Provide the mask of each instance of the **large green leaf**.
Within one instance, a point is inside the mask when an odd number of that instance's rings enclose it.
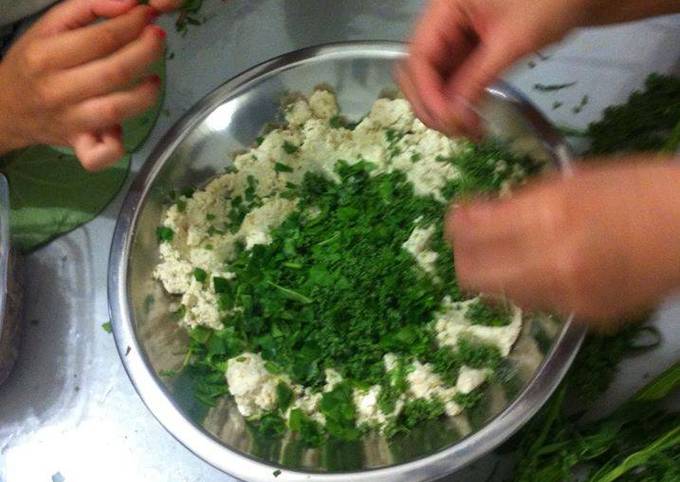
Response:
[[[0,170],[8,179],[10,190],[10,219],[12,238],[15,245],[24,252],[33,250],[58,236],[66,233],[93,219],[117,195],[124,183],[129,169],[130,155],[126,155],[116,166],[98,173],[89,173],[83,169],[71,149],[62,147],[35,146],[9,154],[0,164]],[[161,59],[150,70],[161,78],[161,92],[157,104],[143,114],[123,123],[125,150],[130,153],[137,150],[147,138],[154,126],[162,106],[165,87],[165,60]]]
[[[2,171],[8,179],[10,190],[10,223],[13,242],[21,251],[30,251],[60,235],[70,231],[94,218],[117,194],[125,181],[129,167],[130,155],[126,155],[119,163],[106,171],[91,173],[85,171],[75,157],[58,151],[48,146],[35,146],[12,154],[3,162]]]

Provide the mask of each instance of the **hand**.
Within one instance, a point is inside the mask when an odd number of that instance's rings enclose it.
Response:
[[[72,146],[85,169],[96,170],[111,165],[124,154],[120,123],[125,119],[143,112],[156,102],[160,80],[155,76],[146,76],[148,66],[163,54],[165,32],[159,27],[150,24],[160,11],[151,6],[138,6],[136,0],[67,0],[49,11],[12,46],[0,64],[0,153],[38,143]],[[164,11],[179,4],[179,0],[151,0],[150,4]],[[110,18],[102,22],[96,22],[100,17]]]
[[[614,2],[607,0],[432,0],[417,24],[411,40],[408,59],[397,70],[397,78],[402,90],[412,105],[417,116],[427,125],[448,134],[477,133],[477,118],[468,108],[479,100],[485,87],[497,78],[501,72],[522,56],[560,39],[574,27],[632,20],[645,16],[680,11],[679,0],[621,0]]]
[[[567,314],[575,313],[578,318],[606,325],[623,316],[636,314],[652,306],[680,286],[680,166],[665,162],[640,164],[641,158],[631,158],[625,165],[579,168],[571,179],[552,178],[518,191],[511,198],[497,201],[476,201],[454,208],[447,219],[446,232],[454,247],[456,271],[462,288],[494,295],[505,295],[521,307]]]

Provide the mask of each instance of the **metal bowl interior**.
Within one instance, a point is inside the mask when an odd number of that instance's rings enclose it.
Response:
[[[392,78],[393,63],[404,56],[403,45],[395,43],[347,43],[310,48],[271,60],[225,83],[192,108],[161,141],[135,181],[123,205],[114,236],[109,267],[109,298],[117,347],[132,382],[155,417],[185,446],[219,469],[246,480],[272,480],[273,470],[282,469],[279,480],[308,480],[311,473],[323,480],[401,481],[430,480],[450,472],[489,451],[512,434],[537,411],[562,378],[582,340],[583,331],[567,321],[541,333],[542,343],[536,343],[535,324],[526,323],[517,356],[509,362],[508,383],[488,386],[488,402],[464,419],[429,424],[390,442],[372,435],[357,443],[333,444],[322,450],[304,449],[289,436],[278,442],[256,438],[228,399],[208,412],[192,400],[188,382],[182,377],[168,380],[156,374],[181,365],[186,347],[186,336],[169,314],[170,301],[151,276],[157,257],[155,230],[169,192],[190,185],[201,185],[228,166],[234,153],[251,146],[266,124],[276,121],[283,96],[292,92],[309,93],[321,83],[335,90],[343,113],[354,120],[364,116],[373,101],[394,86]],[[568,168],[569,152],[563,140],[522,96],[502,83],[488,90],[484,115],[491,116],[517,148],[550,160],[558,168]]]

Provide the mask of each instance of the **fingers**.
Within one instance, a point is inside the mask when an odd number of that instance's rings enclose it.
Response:
[[[133,8],[138,4],[137,0],[67,0],[47,12],[39,21],[32,30],[32,34],[47,35],[79,28],[88,25],[101,17],[111,18],[116,17],[125,13]]]
[[[118,125],[126,119],[141,114],[154,105],[158,97],[161,79],[155,75],[150,77],[144,82],[132,89],[86,100],[75,108],[71,118],[74,124],[80,129],[90,131],[97,131]]]
[[[85,133],[77,135],[71,142],[77,156],[80,160],[83,167],[89,171],[97,171],[112,165],[124,156],[125,153],[122,140],[122,130],[120,126],[116,126],[105,131],[98,135],[91,133]]]
[[[138,38],[146,26],[157,17],[159,12],[147,6],[139,6],[113,19],[63,33],[54,37],[44,49],[47,60],[47,67],[64,69],[77,66],[106,56],[115,52]]]
[[[444,1],[434,1],[419,22],[412,39],[407,60],[399,67],[397,77],[402,90],[414,107],[416,114],[426,125],[442,131],[447,131],[449,117],[448,100],[445,95],[446,76],[457,58],[461,58],[463,52],[469,48],[461,31],[464,26],[464,18],[452,2]]]
[[[150,0],[149,4],[154,8],[160,11],[164,12],[168,12],[176,9],[180,7],[184,0]]]
[[[469,114],[468,104],[476,104],[480,99],[486,86],[492,83],[505,69],[511,65],[520,57],[531,50],[530,43],[525,43],[514,34],[506,36],[499,31],[493,38],[485,39],[460,66],[449,82],[446,89],[447,93],[452,99],[452,113],[456,118],[464,121]]]
[[[409,101],[416,116],[427,126],[434,129],[438,129],[440,124],[434,118],[426,109],[422,101],[418,90],[413,82],[411,77],[406,71],[404,65],[398,65],[395,70],[394,74],[402,92]]]
[[[139,38],[108,57],[68,70],[56,75],[62,102],[67,103],[107,94],[117,89],[125,87],[145,73],[151,63],[160,58],[164,50],[165,38],[165,32],[154,24],[146,27],[142,34]]]

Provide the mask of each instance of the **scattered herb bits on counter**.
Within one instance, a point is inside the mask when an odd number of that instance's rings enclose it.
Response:
[[[524,324],[521,311],[513,306],[492,306],[480,298],[464,296],[457,287],[450,248],[443,238],[443,218],[452,197],[469,192],[495,192],[509,189],[541,167],[528,159],[507,154],[493,145],[476,146],[464,140],[453,140],[425,127],[413,114],[405,99],[378,99],[358,125],[342,120],[333,93],[318,89],[308,98],[299,98],[285,108],[286,124],[257,139],[255,147],[233,159],[233,167],[201,189],[177,196],[164,214],[158,232],[160,260],[154,274],[168,293],[177,297],[176,315],[191,337],[185,368],[195,380],[195,397],[209,406],[230,395],[241,414],[263,434],[274,437],[291,430],[310,446],[320,446],[327,437],[355,441],[370,429],[391,436],[434,418],[462,416],[482,398],[482,390],[512,351]]]

